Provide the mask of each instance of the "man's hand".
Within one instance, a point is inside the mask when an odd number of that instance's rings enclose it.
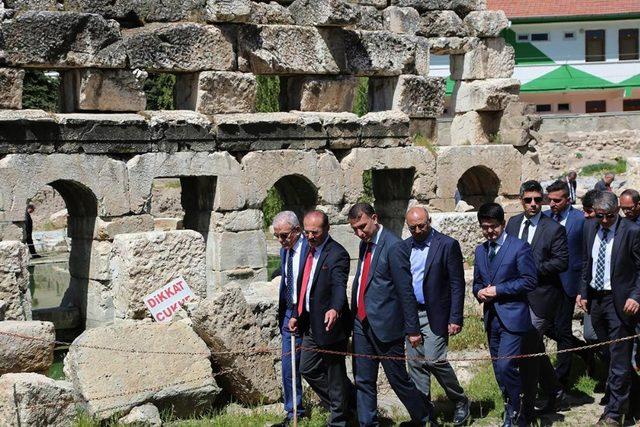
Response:
[[[587,306],[588,300],[586,299],[581,298],[581,295],[577,295],[576,300],[576,305],[582,310],[586,313],[587,311]]]
[[[334,309],[329,309],[325,314],[324,324],[326,325],[326,331],[329,332],[334,326],[338,318],[338,312]]]
[[[461,332],[462,328],[460,325],[454,324],[449,324],[448,327],[448,332],[449,336],[453,336],[458,334]]]
[[[495,286],[491,285],[490,285],[478,291],[478,299],[483,302],[489,302],[495,298],[497,294]]]
[[[409,343],[411,344],[412,348],[415,348],[422,344],[423,340],[422,335],[420,334],[411,334],[413,335],[408,335]]]
[[[637,314],[639,309],[640,309],[640,304],[634,300],[630,298],[628,300],[627,298],[625,305],[623,309],[624,313],[628,314],[629,315],[635,315]]]
[[[289,329],[291,333],[296,333],[297,331],[297,319],[295,318],[290,318],[288,323]]]

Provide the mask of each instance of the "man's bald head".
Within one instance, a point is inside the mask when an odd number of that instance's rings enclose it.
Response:
[[[426,208],[419,206],[409,209],[405,217],[406,223],[413,238],[417,241],[424,241],[429,235],[431,231],[429,214]]]
[[[429,215],[427,209],[421,206],[417,206],[409,209],[406,214],[405,219],[408,221],[410,218],[414,220],[425,221],[429,220]]]

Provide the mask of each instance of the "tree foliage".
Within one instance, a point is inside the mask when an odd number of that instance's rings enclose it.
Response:
[[[353,113],[359,116],[363,116],[369,112],[368,95],[368,89],[369,83],[367,77],[359,77],[353,106]]]
[[[149,73],[148,77],[144,85],[144,90],[147,96],[147,110],[175,110],[174,91],[176,80],[175,75],[163,73]]]
[[[58,112],[60,108],[59,102],[60,90],[60,77],[47,76],[43,71],[31,70],[27,70],[24,77],[23,96],[22,102],[24,109],[40,109],[51,112]]]
[[[257,82],[256,111],[261,112],[276,112],[280,111],[279,99],[280,87],[280,80],[278,76],[258,75],[256,78]]]

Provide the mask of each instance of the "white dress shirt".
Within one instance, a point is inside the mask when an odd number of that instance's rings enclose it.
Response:
[[[305,298],[305,308],[307,312],[310,312],[309,303],[309,299],[311,291],[313,284],[313,280],[318,262],[321,253],[328,240],[328,236],[323,243],[318,247],[315,250],[312,263],[312,268],[310,274],[309,281],[307,287]]]
[[[530,245],[532,241],[542,214],[542,212],[538,212],[535,216],[531,218],[527,218],[526,215],[523,217],[520,228],[518,236],[520,238],[522,238],[523,232],[525,227],[525,223],[528,219],[531,222],[529,226],[528,237],[527,241]]]
[[[611,260],[615,231],[614,229],[610,229],[607,235],[606,242],[605,241],[606,247],[605,262],[603,282],[604,286],[601,290],[611,290]],[[603,237],[602,228],[600,228],[597,234],[593,244],[591,256],[592,256],[592,279],[589,285],[595,290],[595,281],[597,269],[598,254],[601,246],[603,243]]]
[[[371,250],[371,256],[373,260],[373,258],[378,242],[380,236],[383,228],[383,226],[379,224],[379,228],[377,232],[374,236],[371,241],[372,245]],[[364,262],[364,258],[360,260],[360,270],[358,274],[357,282],[358,286],[356,295],[361,295],[359,294],[360,290],[360,285],[361,281],[362,269]],[[363,258],[366,254],[366,250],[363,254]]]
[[[297,304],[297,282],[299,275],[300,263],[300,259],[302,250],[303,238],[304,237],[300,236],[292,248],[286,251],[284,271],[285,283],[286,285],[287,275],[287,264],[290,256],[293,252],[293,266],[293,292],[292,301],[294,305]]]
[[[503,232],[496,241],[495,252],[497,254],[502,246],[503,246],[506,239],[507,235],[506,231],[503,231]],[[489,251],[491,246],[489,242]]]

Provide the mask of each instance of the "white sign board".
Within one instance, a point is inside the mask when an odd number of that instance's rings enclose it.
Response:
[[[144,297],[145,304],[156,321],[161,322],[169,322],[177,311],[187,302],[191,301],[194,297],[193,293],[182,277],[175,279],[160,289]]]

